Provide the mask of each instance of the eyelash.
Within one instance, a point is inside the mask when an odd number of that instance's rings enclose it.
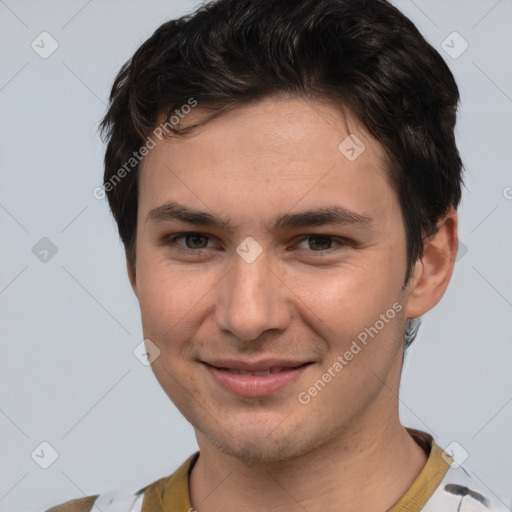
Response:
[[[304,235],[298,243],[300,243],[309,238],[331,239],[334,242],[338,244],[338,247],[332,247],[328,249],[315,251],[311,250],[301,249],[311,253],[320,253],[320,255],[330,254],[333,252],[341,249],[349,244],[348,240],[330,235],[316,234],[312,234]],[[205,234],[197,232],[183,232],[178,234],[166,236],[162,244],[167,245],[176,245],[178,240],[183,239],[190,235],[205,237],[210,241],[211,237]],[[184,248],[178,244],[177,251],[183,253],[191,254],[192,253],[200,253],[207,250],[209,248],[192,249],[188,248]]]

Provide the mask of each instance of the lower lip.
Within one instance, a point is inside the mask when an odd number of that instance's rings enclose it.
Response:
[[[295,368],[285,368],[278,373],[266,375],[243,375],[231,373],[225,370],[221,370],[209,365],[205,365],[208,370],[216,382],[227,391],[237,396],[251,398],[262,397],[272,395],[298,379],[310,364]]]

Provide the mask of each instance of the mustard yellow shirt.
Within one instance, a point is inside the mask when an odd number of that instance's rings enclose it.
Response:
[[[389,512],[419,512],[441,481],[450,465],[441,457],[442,451],[430,435],[413,429],[408,429],[409,432],[420,445],[429,455],[427,462],[423,469],[404,496],[391,508]],[[192,506],[190,502],[188,482],[190,472],[200,453],[196,451],[172,476],[160,479],[143,490],[145,497],[141,512],[152,512],[156,510],[164,512],[187,512]]]

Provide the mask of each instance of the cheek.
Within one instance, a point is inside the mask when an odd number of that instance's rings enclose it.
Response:
[[[141,254],[138,260],[138,266],[141,270],[137,277],[138,295],[144,332],[147,337],[153,336],[168,344],[170,339],[181,339],[186,336],[185,331],[190,333],[191,327],[204,309],[208,302],[208,292],[213,290],[217,281],[213,272],[202,271],[190,266],[172,264],[161,256],[153,257],[149,254]]]
[[[364,323],[383,312],[392,305],[395,299],[397,284],[391,270],[362,263],[341,266],[337,269],[316,270],[312,272],[305,272],[290,281],[290,287],[301,302],[308,306],[319,318],[340,327]]]
[[[381,266],[354,265],[323,273],[318,272],[302,275],[292,288],[296,294],[300,317],[325,341],[327,352],[323,362],[324,370],[334,363],[338,357],[348,353],[350,360],[344,374],[356,387],[371,375],[363,369],[369,366],[378,370],[386,367],[395,356],[397,348],[397,329],[400,323],[399,310],[404,310],[400,303],[401,297],[397,290],[397,281],[392,269],[388,268],[384,273]],[[343,379],[337,379],[340,386]]]

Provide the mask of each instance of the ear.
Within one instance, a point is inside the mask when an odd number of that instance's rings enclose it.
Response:
[[[136,274],[135,269],[127,258],[126,259],[126,266],[128,275],[132,289],[137,297],[138,299],[138,293],[136,279]]]
[[[455,263],[458,247],[458,216],[454,208],[450,207],[443,218],[437,223],[438,231],[433,235],[424,240],[424,254],[416,263],[411,281],[408,287],[409,291],[406,312],[406,318],[416,318],[421,316],[432,308],[440,301],[446,290],[450,281]]]

